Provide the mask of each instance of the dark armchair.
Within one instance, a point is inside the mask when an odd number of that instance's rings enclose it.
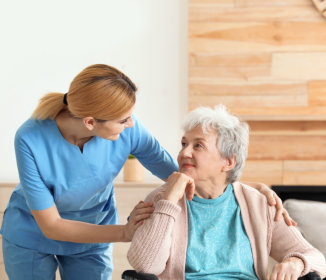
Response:
[[[158,280],[157,276],[153,275],[154,274],[138,273],[133,270],[125,270],[122,275],[122,279],[129,280]],[[321,280],[320,276],[316,273],[314,272],[312,272],[298,279],[299,280]]]

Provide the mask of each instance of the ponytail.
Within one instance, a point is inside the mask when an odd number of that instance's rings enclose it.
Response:
[[[59,113],[67,107],[63,102],[64,94],[60,93],[48,93],[41,98],[39,104],[35,110],[32,115],[32,118],[40,120],[51,119],[55,119]]]
[[[134,83],[124,74],[117,69],[111,66],[103,64],[95,64],[86,68],[75,77],[71,83],[67,94],[64,100],[64,94],[60,93],[48,93],[41,99],[39,104],[32,116],[35,119],[41,120],[50,119],[55,119],[60,112],[67,109],[75,118],[93,117],[99,120],[112,120],[120,117],[134,106],[136,99],[136,94],[137,89]]]

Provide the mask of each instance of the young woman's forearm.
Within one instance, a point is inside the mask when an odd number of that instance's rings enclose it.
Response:
[[[126,226],[122,225],[99,225],[87,223],[79,221],[70,220],[61,218],[55,204],[51,207],[44,210],[31,210],[32,213],[36,221],[42,232],[47,238],[62,241],[66,241],[80,243],[100,243],[123,242],[127,242],[131,240],[126,231]]]
[[[57,220],[53,225],[43,232],[47,238],[56,240],[61,241],[66,241],[80,243],[103,243],[122,242],[126,242],[131,241],[126,238],[124,228],[126,227],[123,225],[99,225],[91,224],[77,221],[62,219]]]

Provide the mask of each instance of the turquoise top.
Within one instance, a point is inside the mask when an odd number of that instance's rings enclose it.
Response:
[[[258,279],[255,273],[251,246],[242,221],[240,208],[234,194],[233,187],[230,183],[223,194],[219,197],[215,199],[203,199],[196,196],[191,202],[187,201],[188,219],[188,242],[186,258],[186,280],[197,279],[203,279],[207,280],[216,279]]]
[[[163,179],[168,177],[172,172],[178,170],[178,165],[139,121],[133,116],[135,124],[132,128],[126,128],[120,135],[119,139],[115,141],[106,140],[95,136],[84,145],[83,152],[77,146],[73,145],[64,139],[57,126],[55,120],[39,120],[29,119],[18,129],[15,139],[15,149],[20,181],[13,193],[5,213],[1,230],[3,237],[15,244],[23,247],[37,250],[41,252],[61,255],[78,253],[89,249],[100,244],[85,244],[57,241],[46,238],[42,233],[31,213],[30,209],[37,210],[47,209],[55,203],[62,218],[96,224],[118,224],[118,218],[113,185],[113,181],[121,169],[129,154],[135,155],[145,167],[155,175]]]

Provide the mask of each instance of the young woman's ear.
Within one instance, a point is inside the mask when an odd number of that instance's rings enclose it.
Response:
[[[96,120],[95,122],[95,119],[92,117],[85,117],[84,119],[83,117],[83,122],[86,128],[90,131],[94,130]]]
[[[236,163],[236,155],[233,155],[233,156],[229,158],[225,158],[225,164],[222,170],[222,171],[226,172],[231,170],[235,167]]]

